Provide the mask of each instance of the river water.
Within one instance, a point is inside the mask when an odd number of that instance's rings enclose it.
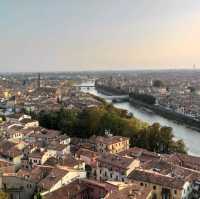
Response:
[[[124,102],[120,103],[114,103],[114,107],[125,109],[129,112],[133,113],[134,117],[135,117],[150,124],[157,122],[158,122],[162,125],[169,126],[173,128],[173,135],[174,133],[176,139],[183,139],[188,149],[188,153],[192,155],[199,156],[200,156],[200,132],[198,132],[187,127],[183,125],[175,123],[176,122],[167,119],[163,117],[150,112],[148,112],[137,107],[135,107],[128,102]],[[110,97],[110,96],[103,94],[99,92],[93,87],[94,88],[81,88],[82,92],[87,92],[103,98],[108,102],[111,102]],[[90,82],[89,82],[85,82],[80,85],[89,86],[91,86],[95,84]]]

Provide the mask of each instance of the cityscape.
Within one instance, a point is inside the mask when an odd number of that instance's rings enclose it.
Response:
[[[110,1],[84,0],[72,1],[68,0],[52,1],[48,0],[40,1],[9,1],[0,1],[0,135],[0,199],[200,199],[200,44],[199,35],[200,27],[200,1],[190,0],[139,0]]]
[[[146,198],[198,198],[200,194],[200,188],[199,184],[200,178],[200,153],[193,155],[192,149],[186,145],[184,139],[180,139],[173,133],[176,129],[166,125],[161,125],[158,120],[151,124],[137,117],[128,109],[117,108],[117,104],[128,103],[142,112],[152,115],[157,114],[161,110],[155,110],[150,106],[158,106],[166,96],[180,93],[179,98],[183,96],[183,100],[171,101],[180,108],[184,103],[185,95],[195,99],[199,97],[198,88],[198,71],[173,72],[169,71],[149,72],[145,71],[129,72],[111,72],[37,73],[29,73],[1,74],[0,78],[1,92],[1,137],[0,141],[1,169],[1,188],[6,197],[17,198],[55,198],[59,197],[68,198]],[[164,107],[162,117],[177,123],[181,126],[187,125],[188,135],[192,131],[196,132],[198,142],[199,134],[198,118],[191,115],[186,115],[174,108],[168,113],[169,103],[161,104]],[[138,98],[145,94],[145,98]],[[139,95],[131,95],[135,92]]]

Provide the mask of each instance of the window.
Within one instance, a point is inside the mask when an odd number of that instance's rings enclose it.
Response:
[[[152,198],[153,199],[157,199],[157,196],[154,192]]]
[[[112,178],[112,174],[110,172],[110,178]]]
[[[174,190],[174,194],[176,195],[177,194],[177,190]]]
[[[156,186],[153,186],[153,189],[156,190]]]
[[[30,188],[31,190],[32,185],[31,184],[27,184],[27,188]]]
[[[142,186],[145,184],[141,183],[139,184]]]

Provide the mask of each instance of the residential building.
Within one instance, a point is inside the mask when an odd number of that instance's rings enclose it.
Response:
[[[136,182],[140,183],[140,185],[148,188],[152,190],[152,198],[155,199],[172,199],[170,198],[177,199],[187,199],[191,193],[192,191],[191,182],[190,184],[189,180],[184,180],[181,178],[169,176],[158,173],[152,171],[142,170],[136,169],[138,170],[134,170],[129,176],[129,180],[130,178],[132,182]]]
[[[90,142],[91,142],[96,146],[96,150],[99,152],[104,153],[108,153],[115,154],[120,152],[125,151],[129,149],[129,138],[124,137],[120,136],[115,136],[110,135],[106,136],[94,136],[90,138]]]
[[[110,154],[104,154],[97,158],[97,166],[96,170],[97,180],[106,180],[123,181],[127,181],[127,178],[130,173],[134,170],[140,166],[140,161],[137,159],[132,158],[128,157],[123,157],[118,155]]]
[[[53,168],[49,174],[39,182],[38,186],[40,187],[43,196],[58,189],[67,184],[68,184],[73,181],[80,178],[84,178],[86,177],[86,173],[84,171],[80,172],[79,170],[73,170],[68,171],[63,169],[55,168]]]
[[[25,179],[21,177],[16,176],[12,174],[10,175],[0,176],[0,178],[3,178],[0,180],[2,183],[1,190],[2,190],[9,194],[10,198],[15,199],[28,199],[33,197],[35,192],[36,192],[36,183],[28,179]]]

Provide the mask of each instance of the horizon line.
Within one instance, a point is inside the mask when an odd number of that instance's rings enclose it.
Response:
[[[87,72],[113,72],[134,71],[196,71],[200,70],[200,68],[196,68],[198,67],[194,68],[147,68],[137,69],[139,68],[131,69],[87,69],[69,70],[41,70],[35,71],[37,70],[29,71],[14,71],[16,72],[10,71],[0,71],[0,74],[9,74],[26,73],[64,73],[70,73]]]

